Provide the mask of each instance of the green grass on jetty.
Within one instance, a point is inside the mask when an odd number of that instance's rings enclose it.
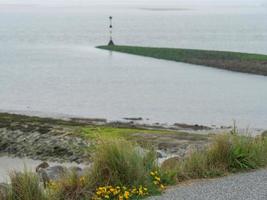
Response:
[[[113,46],[98,46],[97,48],[126,53],[161,59],[174,61],[206,66],[233,71],[254,74],[262,75],[267,76],[267,55],[253,54],[233,52],[219,51],[197,50],[189,49],[167,48],[142,47],[132,46],[119,46],[115,45]]]

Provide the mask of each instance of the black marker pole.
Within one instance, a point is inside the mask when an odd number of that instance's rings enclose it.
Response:
[[[112,36],[113,25],[112,22],[113,17],[111,15],[109,18],[110,22],[109,29],[110,36],[110,40],[108,44],[110,46],[114,45],[113,39]]]

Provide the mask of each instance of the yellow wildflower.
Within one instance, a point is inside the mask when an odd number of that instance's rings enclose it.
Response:
[[[131,194],[127,191],[125,191],[124,194],[125,199],[129,199],[129,195]]]

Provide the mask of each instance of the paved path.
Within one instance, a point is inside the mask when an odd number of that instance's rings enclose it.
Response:
[[[234,175],[217,179],[196,182],[189,185],[180,186],[167,190],[166,193],[159,197],[151,197],[146,200],[267,200],[267,169],[253,172]]]

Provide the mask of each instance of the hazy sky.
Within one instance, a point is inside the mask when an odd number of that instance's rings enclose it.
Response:
[[[142,4],[151,3],[151,5],[167,4],[196,5],[202,4],[211,5],[259,5],[266,4],[267,0],[0,0],[0,4],[45,4],[43,5],[50,4],[70,5],[77,4],[75,5],[93,4],[91,3],[98,4],[104,3],[111,4]]]

